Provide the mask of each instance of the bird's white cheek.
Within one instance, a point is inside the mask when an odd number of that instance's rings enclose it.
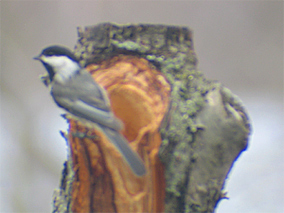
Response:
[[[50,64],[50,66],[51,66],[55,69],[57,69],[64,68],[68,62],[69,59],[66,59],[66,57],[52,56],[48,57],[46,57],[45,60],[46,63]]]

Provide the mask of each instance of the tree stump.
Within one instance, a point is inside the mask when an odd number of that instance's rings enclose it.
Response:
[[[147,169],[147,174],[141,177],[135,176],[128,167],[120,154],[108,140],[104,134],[67,118],[70,126],[68,133],[63,133],[68,145],[68,159],[65,164],[60,189],[55,190],[53,208],[53,212],[213,212],[217,204],[226,195],[222,190],[226,178],[234,162],[242,151],[246,150],[250,127],[249,120],[241,101],[226,88],[216,82],[207,80],[197,68],[197,60],[194,51],[191,31],[187,27],[143,24],[131,25],[120,25],[109,23],[103,23],[98,25],[87,27],[83,30],[78,28],[78,42],[75,47],[75,54],[80,60],[81,65],[91,73],[95,81],[105,88],[109,96],[113,112],[124,123],[124,129],[122,133],[129,142],[130,146],[141,156]],[[78,130],[86,133],[81,137],[75,134]]]

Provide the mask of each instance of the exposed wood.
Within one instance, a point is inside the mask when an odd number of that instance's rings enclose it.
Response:
[[[158,151],[161,141],[159,130],[162,120],[168,108],[169,102],[170,87],[162,73],[155,69],[147,60],[133,56],[118,56],[99,64],[92,64],[86,67],[97,82],[106,89],[110,98],[113,111],[117,117],[123,121],[124,127],[123,133],[134,150],[139,153],[146,165],[148,172],[146,176],[140,177],[135,176],[125,162],[120,154],[101,132],[92,130],[79,125],[75,121],[70,121],[70,135],[74,135],[78,132],[87,134],[81,138],[70,136],[69,140],[73,162],[73,166],[76,175],[73,184],[72,201],[73,199],[72,212],[163,212],[163,202],[165,195],[165,187],[163,166],[158,157]]]

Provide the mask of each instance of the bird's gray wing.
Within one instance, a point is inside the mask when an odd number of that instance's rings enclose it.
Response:
[[[141,176],[145,175],[146,171],[145,166],[143,162],[137,153],[132,150],[127,141],[118,131],[105,127],[101,127],[101,128],[105,134],[109,139],[116,147],[120,152],[126,161],[129,165],[131,169],[137,176]]]
[[[104,89],[94,81],[92,77],[88,72],[84,70],[80,70],[80,73],[74,76],[64,85],[54,82],[52,88],[51,92],[54,99],[58,106],[63,108],[75,116],[83,118],[95,123],[106,126],[113,129],[118,130],[122,130],[123,126],[119,119],[117,119],[111,111],[109,100]]]
[[[80,74],[79,75],[75,75],[73,79],[71,81],[72,86],[76,89],[75,93],[77,94],[77,98],[81,101],[86,103],[86,104],[105,111],[109,111],[111,110],[110,106],[110,102],[105,89],[96,82],[94,80],[90,73],[83,69],[84,70],[80,70]]]
[[[66,110],[72,114],[80,118],[80,117],[97,124],[119,131],[123,128],[123,126],[120,120],[116,118],[112,112],[102,110],[93,106],[91,106],[82,101],[78,100],[71,100],[67,98],[59,97],[54,97],[55,101],[58,105]]]

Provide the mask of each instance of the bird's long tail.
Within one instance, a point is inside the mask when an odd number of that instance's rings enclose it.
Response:
[[[126,161],[129,165],[131,169],[137,176],[141,176],[145,175],[146,171],[145,166],[139,155],[132,150],[127,141],[121,133],[115,130],[111,129],[107,127],[101,127],[105,134],[110,140],[117,148],[120,152]]]

